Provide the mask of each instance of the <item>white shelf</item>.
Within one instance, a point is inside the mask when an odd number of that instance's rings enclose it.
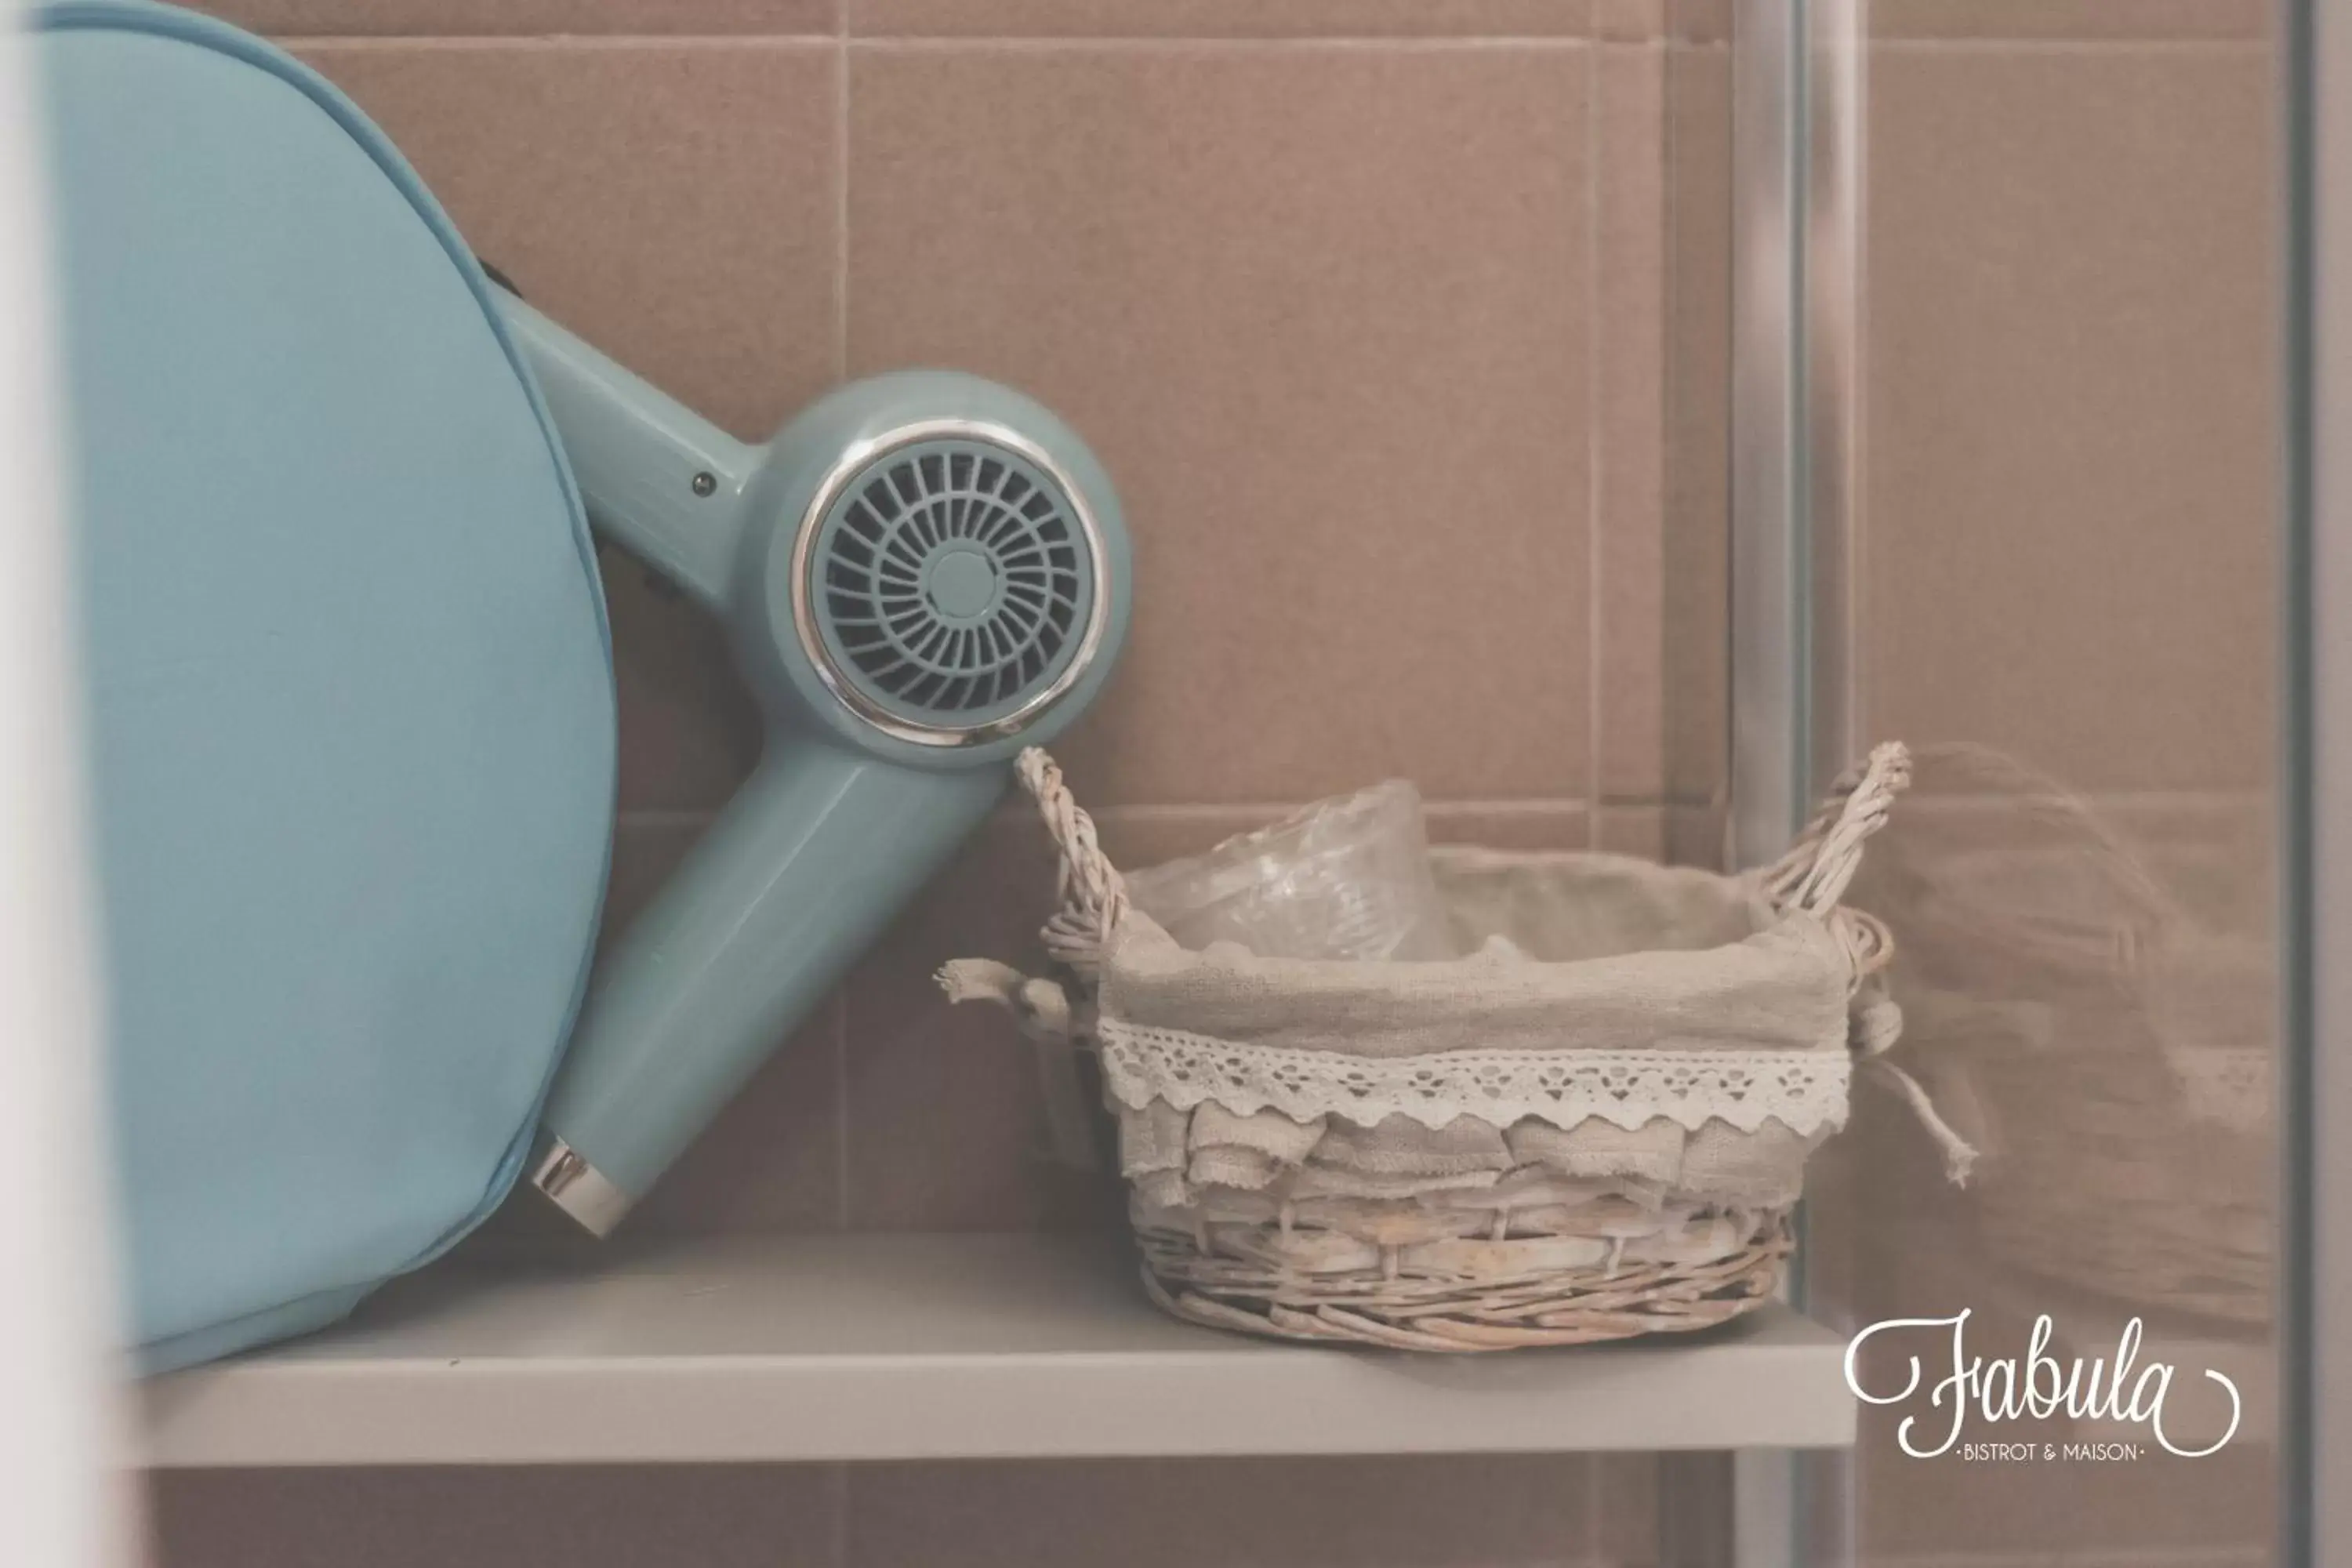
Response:
[[[1836,1336],[1775,1304],[1717,1331],[1622,1344],[1470,1357],[1433,1357],[1259,1342],[1167,1320],[1144,1300],[1120,1241],[1089,1237],[865,1235],[681,1245],[611,1260],[599,1272],[434,1269],[387,1289],[348,1325],[288,1347],[153,1381],[145,1388],[150,1462],[176,1467],[782,1461],[971,1458],[1832,1447],[1851,1443],[1855,1424]]]

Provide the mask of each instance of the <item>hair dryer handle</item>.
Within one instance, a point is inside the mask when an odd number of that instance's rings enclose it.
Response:
[[[534,1170],[532,1182],[592,1231],[604,1235],[690,1142],[780,1041],[822,998],[919,887],[994,805],[1010,773],[1001,765],[940,770],[890,766],[826,744],[779,742],[613,953],[593,991],[542,1121],[553,1142]]]
[[[587,510],[596,526],[705,604],[719,608],[726,600],[749,515],[750,488],[759,473],[762,449],[748,447],[520,300],[502,291],[499,303],[507,328],[530,366],[556,426]]]

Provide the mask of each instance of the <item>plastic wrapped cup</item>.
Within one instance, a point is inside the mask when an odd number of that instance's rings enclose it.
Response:
[[[1197,951],[1219,941],[1237,942],[1261,957],[1364,960],[1433,960],[1457,956],[1429,863],[1420,796],[1410,782],[1392,780],[1352,795],[1315,803],[1276,824],[1225,840],[1204,854],[1131,873],[1126,879],[1131,900],[1180,942]]]

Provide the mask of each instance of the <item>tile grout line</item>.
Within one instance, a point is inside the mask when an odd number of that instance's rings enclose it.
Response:
[[[1660,671],[1655,735],[1644,737],[1661,799],[1673,797],[1671,757],[1675,695],[1667,686],[1668,574],[1671,555],[1672,458],[1674,439],[1675,346],[1674,280],[1678,245],[1675,225],[1674,98],[1675,51],[1672,45],[1662,42],[1656,53],[1654,136],[1650,154],[1655,180],[1654,205],[1644,212],[1643,223],[1654,236],[1656,247],[1656,320],[1650,325],[1648,349],[1655,357],[1657,374],[1651,410],[1654,446],[1647,454],[1652,489],[1650,527],[1654,531],[1657,620],[1652,641]],[[1673,830],[1662,826],[1661,854],[1668,854]]]
[[[1867,508],[1868,502],[1871,361],[1870,177],[1870,68],[1866,53],[1852,74],[1847,108],[1853,125],[1852,153],[1845,161],[1845,214],[1851,237],[1846,258],[1844,325],[1847,331],[1843,442],[1838,512],[1841,589],[1838,660],[1843,666],[1843,738],[1848,744],[1868,744],[1870,712],[1869,700],[1874,662],[1862,656],[1870,646]],[[1870,13],[1865,0],[1857,0],[1862,28],[1868,30]]]
[[[1675,515],[1678,445],[1675,416],[1688,374],[1681,356],[1678,311],[1687,268],[1681,242],[1685,217],[1679,181],[1683,140],[1678,110],[1691,84],[1677,66],[1677,48],[1670,46],[1660,58],[1660,167],[1661,293],[1658,348],[1661,360],[1658,460],[1660,559],[1660,658],[1662,672],[1665,667],[1665,576]],[[1675,726],[1663,678],[1658,762],[1661,797],[1674,801],[1675,748],[1670,738]],[[1721,805],[1711,791],[1709,798],[1696,804],[1711,809]],[[1728,664],[1727,634],[1722,654]],[[1674,829],[1665,829],[1670,848]]]
[[[852,1550],[850,1518],[854,1480],[852,1468],[847,1462],[832,1465],[826,1489],[832,1515],[830,1535],[831,1568],[849,1568]]]
[[[849,288],[849,200],[851,109],[850,34],[852,0],[836,0],[835,203],[836,226],[834,282],[835,381],[847,379]],[[834,1057],[835,1225],[843,1233],[850,1230],[855,1214],[852,1194],[854,1119],[850,1073],[851,1005],[846,979],[835,987],[831,1046]],[[834,1500],[834,1568],[845,1568],[849,1559],[849,1492],[852,1482],[846,1466],[837,1468],[837,1494]]]
[[[1586,824],[1586,847],[1598,848],[1601,839],[1600,818],[1604,659],[1602,564],[1603,506],[1602,398],[1604,394],[1601,271],[1603,267],[1601,184],[1610,162],[1601,144],[1601,49],[1595,47],[1586,61],[1587,100],[1584,133],[1587,276],[1586,299],[1586,381],[1585,437],[1589,468],[1585,545],[1588,577],[1586,644],[1587,711],[1585,798],[1592,803]]]
[[[1663,795],[1605,796],[1597,802],[1580,797],[1440,797],[1424,800],[1424,810],[1440,817],[1481,815],[1534,818],[1596,811],[1711,809],[1721,803],[1703,796]],[[1092,811],[1097,819],[1131,822],[1160,822],[1281,816],[1308,803],[1302,797],[1284,800],[1211,803],[1172,802],[1114,804]],[[616,828],[633,831],[701,831],[716,820],[719,806],[661,808],[625,808],[615,814]],[[1029,824],[1034,814],[1026,808],[1008,804],[990,819]],[[2167,795],[2147,796],[2145,805],[2193,804],[2202,797],[2185,792],[2177,802]]]
[[[1600,1456],[1587,1455],[1584,1458],[1587,1476],[1586,1544],[1588,1560],[1595,1564],[1602,1563],[1606,1531],[1602,1520],[1602,1510],[1606,1504],[1605,1492],[1601,1480]]]
[[[731,49],[810,49],[839,44],[839,33],[644,34],[269,34],[268,41],[290,51],[343,49],[357,52],[413,49],[436,53],[473,49],[510,49],[521,47],[593,50],[652,48],[668,47],[698,50]]]
[[[2204,52],[2275,54],[2278,45],[2259,34],[2159,37],[2101,36],[2033,37],[1880,37],[1871,39],[1870,49],[1909,53],[1939,51],[1959,53],[2012,52],[2024,54],[2140,53],[2160,56]]]
[[[1028,37],[861,35],[836,33],[270,34],[269,41],[290,50],[460,49],[529,47],[595,50],[662,47],[701,49],[848,47],[888,51],[1043,51],[1184,50],[1454,53],[1569,50],[1587,47],[1724,49],[1728,41],[1711,38],[1610,38],[1577,34],[1437,37],[1429,35],[1232,36],[1043,36]],[[2204,52],[2275,54],[2276,41],[2256,33],[2176,36],[1968,37],[1898,36],[1875,37],[1872,48],[1898,51],[2133,52],[2161,54]]]
[[[1058,52],[1223,50],[1233,52],[1347,52],[1463,53],[1554,52],[1591,47],[1599,41],[1590,37],[1565,34],[1513,36],[1330,35],[1278,37],[1203,36],[855,36],[849,41],[853,47],[887,52]]]
[[[2151,1545],[2133,1548],[2079,1548],[2056,1560],[2036,1553],[2004,1552],[1990,1555],[1969,1550],[1934,1550],[1918,1553],[1905,1552],[1872,1557],[1875,1568],[2048,1568],[2054,1561],[2068,1568],[2265,1568],[2275,1561],[2263,1548],[2247,1546],[2189,1547]]]
[[[898,52],[1005,52],[1219,49],[1245,52],[1400,50],[1404,52],[1460,53],[1566,50],[1591,47],[1601,40],[1580,35],[1305,35],[1290,37],[1108,35],[971,36],[860,35],[837,29],[830,33],[275,34],[270,40],[284,47],[420,48],[435,50],[527,47],[602,50],[672,47],[684,48],[805,47],[845,44],[853,47]]]
[[[1137,802],[1108,805],[1089,810],[1092,816],[1134,820],[1170,820],[1194,816],[1283,814],[1307,803],[1306,796],[1269,800],[1223,802]],[[1532,796],[1528,797],[1439,797],[1423,799],[1424,810],[1444,813],[1482,812],[1486,814],[1535,816],[1590,808],[1593,803],[1578,796]],[[1034,820],[1034,810],[1017,805],[1005,807],[1011,816],[1023,820]],[[1625,804],[1612,799],[1611,805]]]
[[[850,276],[849,196],[852,74],[849,51],[850,0],[838,0],[839,35],[835,42],[836,124],[835,171],[835,271],[834,279],[835,381],[847,380]]]

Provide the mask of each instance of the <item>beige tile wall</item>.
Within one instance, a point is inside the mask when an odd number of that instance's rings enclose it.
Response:
[[[1872,66],[1863,691],[1879,727],[1994,744],[2092,792],[2260,790],[2271,777],[2275,746],[2277,226],[2274,59],[2265,42],[1882,45]]]
[[[1635,0],[218,0],[214,8],[281,37],[384,123],[484,254],[547,310],[740,435],[757,438],[835,379],[908,363],[950,363],[1018,384],[1069,413],[1114,472],[1135,534],[1139,592],[1126,661],[1096,712],[1058,748],[1115,857],[1137,864],[1200,847],[1294,803],[1399,773],[1421,783],[1438,838],[1713,855],[1723,789],[1722,562],[1727,8]],[[779,1470],[191,1476],[164,1483],[159,1513],[171,1566],[496,1563],[1153,1563],[1636,1564],[1656,1555],[1654,1465],[1631,1457],[1557,1459],[901,1467]],[[1033,824],[1002,813],[643,1206],[640,1231],[1094,1226],[1118,1223],[1116,1187],[1045,1163],[1026,1048],[993,1016],[946,1010],[928,976],[957,953],[1028,954],[1052,885]],[[606,553],[624,740],[613,927],[640,908],[756,760],[756,721],[711,626],[627,559]],[[571,1244],[521,1206],[488,1227],[486,1248]]]

